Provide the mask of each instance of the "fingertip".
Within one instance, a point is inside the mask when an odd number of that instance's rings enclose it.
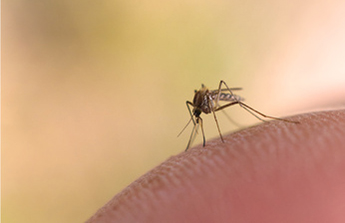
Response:
[[[264,222],[318,222],[331,218],[342,221],[345,199],[343,174],[345,170],[345,152],[343,148],[345,144],[345,111],[329,111],[328,112],[312,113],[292,117],[291,120],[298,121],[300,125],[278,121],[267,122],[226,136],[224,144],[218,139],[208,141],[206,147],[199,145],[169,159],[136,181],[115,197],[94,216],[89,222]]]

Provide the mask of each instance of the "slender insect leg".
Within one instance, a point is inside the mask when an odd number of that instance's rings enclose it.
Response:
[[[189,102],[191,101],[186,101],[186,105],[188,110],[191,117],[191,119],[193,122],[193,128],[191,133],[190,138],[188,142],[187,146],[185,150],[186,151],[188,150],[192,142],[192,140],[193,142],[197,131],[197,126],[198,126],[196,122],[196,120],[194,120],[194,117],[190,106],[194,107],[193,103]],[[185,127],[182,131],[187,127],[186,125]]]
[[[245,109],[248,111],[250,110],[260,115],[263,117],[272,119],[277,120],[293,123],[297,124],[301,123],[297,121],[293,121],[285,119],[272,116],[266,115],[251,107],[244,103],[240,102],[238,103],[243,106],[240,107],[245,106],[242,108],[248,108],[249,110]]]
[[[217,94],[215,105],[213,105],[213,102],[211,96],[210,99],[211,103],[210,104],[212,109],[211,109],[217,126],[218,132],[223,143],[224,141],[223,137],[220,130],[220,129],[215,112],[216,111],[221,110],[219,106],[219,101],[222,90],[222,85],[223,83],[226,87],[226,88],[230,93],[233,98],[238,102],[238,101],[234,95],[231,90],[223,80],[222,79],[219,83],[218,92],[218,96]]]
[[[205,147],[206,143],[204,130],[203,127],[203,122],[202,118],[198,117],[196,121],[196,123],[193,127],[187,146],[185,150],[186,152],[189,149],[194,140],[196,136],[199,125],[200,124],[202,130],[203,142],[203,147]]]
[[[237,104],[238,104],[247,111],[253,114],[252,112],[254,112],[260,115],[265,118],[269,118],[271,119],[283,121],[297,124],[300,122],[296,121],[293,121],[285,119],[275,117],[266,115],[251,107],[244,103],[239,101],[237,101],[229,103],[217,108],[215,111],[218,111],[231,106]],[[261,120],[260,118],[255,115],[254,116]]]
[[[193,127],[188,143],[186,148],[185,151],[187,151],[190,147],[195,138],[197,130],[197,127],[200,125],[195,124]]]
[[[193,122],[193,124],[196,125],[195,121],[194,119],[190,108],[189,105],[193,105],[192,106],[194,105],[190,102],[188,101],[186,102],[187,108],[191,117],[187,123],[177,136],[178,138],[187,127],[190,123],[192,120]]]
[[[265,122],[265,120],[263,120],[263,119],[259,117],[246,107],[244,103],[239,101],[239,100],[236,99],[236,97],[234,97],[235,101],[239,102],[238,104],[244,109],[255,117],[261,121]],[[221,89],[221,85],[224,84],[226,88],[230,93],[232,96],[233,94],[231,90],[226,83],[222,80],[221,79],[219,86],[220,90]],[[259,112],[258,114],[260,114]],[[264,115],[263,117],[265,117]]]
[[[244,104],[240,104],[240,107],[244,109],[259,120],[265,122],[267,121],[263,119],[258,116],[253,112],[247,108],[242,105]]]
[[[264,120],[258,116],[246,107],[243,107],[247,105],[239,101],[234,101],[236,102],[232,102],[228,104],[226,104],[217,108],[215,111],[223,110],[224,109],[233,105],[238,104],[244,109],[255,117],[261,121],[265,122],[265,120]],[[258,114],[260,114],[259,112]],[[263,115],[262,113],[261,115]],[[264,115],[263,117],[265,117]],[[270,118],[269,116],[268,118]]]
[[[194,119],[192,111],[190,107],[190,106],[194,107],[193,103],[189,101],[186,101],[186,104],[190,115],[194,125],[196,125],[196,123]]]
[[[222,106],[219,107],[214,110],[217,111],[224,109],[233,105],[239,104],[241,102],[238,101],[234,101],[236,102],[231,102]]]
[[[190,118],[186,125],[184,127],[177,136],[178,138],[180,136],[190,123],[192,120],[192,118]]]
[[[218,102],[215,103],[217,104],[213,104],[213,102],[212,97],[209,97],[209,105],[211,108],[211,109],[214,119],[215,120],[219,135],[223,143],[224,141],[223,136],[222,136],[219,125],[215,112],[217,108]],[[217,99],[219,98],[218,96]]]
[[[219,125],[217,120],[216,115],[214,110],[212,110],[213,115],[217,126],[218,132],[222,142],[224,142],[223,136],[222,136]]]
[[[225,83],[222,79],[219,83],[218,93],[216,101],[216,104],[218,104],[222,89],[222,84],[224,84],[226,88],[234,98],[237,102],[238,101],[231,90],[226,83]]]
[[[204,130],[203,126],[203,122],[202,118],[198,117],[198,124],[200,120],[200,125],[202,130],[203,142],[203,147],[205,147],[206,143]]]

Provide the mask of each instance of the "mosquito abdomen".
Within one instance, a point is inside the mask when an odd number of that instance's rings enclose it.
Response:
[[[241,96],[225,93],[221,93],[219,99],[219,100],[224,101],[243,101],[243,98],[239,97]]]

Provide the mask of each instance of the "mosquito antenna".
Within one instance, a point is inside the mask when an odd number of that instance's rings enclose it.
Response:
[[[192,120],[192,117],[191,117],[185,126],[177,136],[178,137],[181,135],[184,130],[185,130]]]
[[[195,139],[199,126],[199,124],[195,124],[193,127],[193,129],[191,133],[190,138],[188,142],[187,146],[185,150],[186,151],[188,150]]]

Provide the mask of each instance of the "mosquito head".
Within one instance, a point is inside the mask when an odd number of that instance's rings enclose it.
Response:
[[[193,111],[193,115],[197,118],[199,118],[201,113],[202,113],[202,110],[199,108],[195,107]]]

